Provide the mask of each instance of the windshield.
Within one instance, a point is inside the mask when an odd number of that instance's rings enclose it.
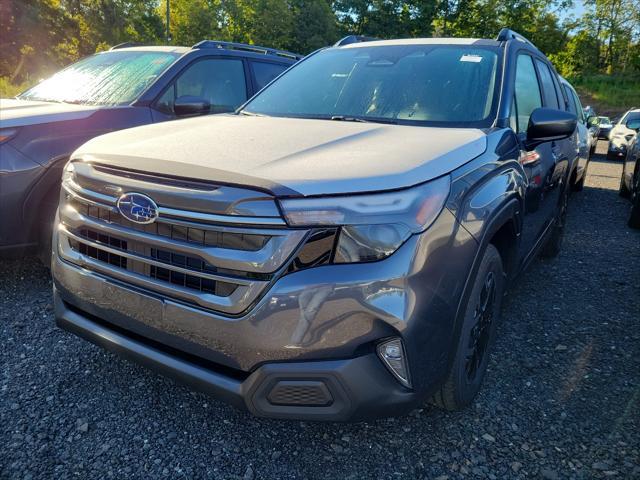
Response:
[[[609,124],[611,123],[609,118],[607,117],[599,117],[599,123],[605,124]]]
[[[119,105],[128,104],[135,100],[179,55],[174,53],[143,51],[110,51],[86,58],[68,67],[18,96],[21,99],[99,105]]]
[[[427,45],[393,45],[346,48],[334,48],[323,51],[303,61],[287,72],[248,103],[242,112],[265,115],[311,118],[330,118],[341,120],[379,121],[389,123],[440,126],[487,126],[495,108],[495,90],[499,60],[498,49],[471,46]]]
[[[632,120],[635,120],[640,118],[640,111],[629,111],[620,119],[619,123],[620,125],[624,125],[628,122]]]

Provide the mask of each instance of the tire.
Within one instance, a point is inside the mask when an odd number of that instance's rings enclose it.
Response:
[[[633,190],[630,194],[632,205],[630,215],[628,221],[628,227],[635,229],[640,229],[640,173],[636,173],[634,180]]]
[[[587,170],[585,166],[585,169],[581,178],[579,181],[572,184],[572,190],[578,192],[582,191],[584,188],[584,186],[587,174]]]
[[[431,402],[441,408],[452,411],[463,409],[474,401],[481,387],[496,334],[496,329],[500,319],[500,312],[505,283],[503,266],[499,252],[493,245],[489,244],[484,252],[465,310],[454,359],[445,382],[438,392],[432,397]]]
[[[620,181],[619,191],[618,193],[620,197],[625,198],[629,198],[631,194],[630,190],[627,188],[625,183],[623,179],[624,177],[624,170]]]
[[[555,257],[560,253],[564,235],[564,229],[566,222],[569,195],[568,192],[569,188],[565,188],[561,198],[553,227],[549,237],[542,249],[541,256],[545,258],[551,258]]]

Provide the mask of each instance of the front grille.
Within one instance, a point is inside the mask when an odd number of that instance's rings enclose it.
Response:
[[[144,275],[152,279],[173,284],[189,289],[224,297],[229,297],[238,286],[231,283],[223,282],[200,277],[198,273],[206,272],[215,273],[215,269],[199,259],[154,248],[149,248],[134,242],[128,242],[112,236],[101,234],[93,230],[81,229],[75,233],[84,239],[91,240],[97,246],[91,246],[75,240],[70,240],[70,245],[82,254],[99,261],[104,262],[122,269],[129,269],[134,272]],[[126,252],[130,244],[136,252],[149,252],[149,258],[173,266],[182,267],[189,270],[193,270],[193,274],[173,271],[169,269],[136,260],[131,260],[117,253],[100,248],[101,246]]]
[[[93,205],[84,204],[76,198],[68,202],[71,206],[84,215],[135,230],[181,241],[186,241],[204,246],[251,251],[257,251],[263,247],[270,237],[263,235],[218,231],[180,225],[157,222],[145,225],[132,222],[111,209]]]
[[[267,228],[261,225],[262,218],[256,217],[256,226],[245,224],[252,217],[242,217],[242,224],[231,216],[212,215],[213,220],[222,219],[220,224],[211,221],[209,216],[176,209],[171,205],[160,205],[160,217],[152,224],[138,224],[123,217],[116,208],[117,198],[87,189],[71,181],[65,180],[60,212],[59,247],[61,258],[89,269],[178,300],[230,315],[238,315],[251,306],[265,290],[279,271],[283,271],[290,256],[307,235],[305,231],[282,228]],[[100,170],[90,170],[92,187],[99,186]],[[140,179],[123,176],[120,191],[126,191],[126,182],[135,180],[140,188]],[[269,218],[264,223],[277,224],[277,219]],[[176,199],[176,204],[185,204],[185,198]],[[109,169],[109,175],[113,176],[113,169]]]

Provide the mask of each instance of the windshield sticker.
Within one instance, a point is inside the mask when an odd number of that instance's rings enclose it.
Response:
[[[460,61],[463,62],[467,62],[478,63],[482,61],[483,57],[478,55],[465,54],[461,56]]]

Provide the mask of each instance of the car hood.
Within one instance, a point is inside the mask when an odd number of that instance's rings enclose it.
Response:
[[[73,157],[124,168],[223,183],[251,186],[268,190],[277,195],[306,196],[386,190],[407,187],[444,175],[483,153],[486,148],[486,135],[479,129],[436,128],[336,121],[231,115],[217,115],[150,125],[107,134],[93,139],[78,149]]]
[[[47,102],[15,99],[0,99],[0,128],[11,128],[60,121],[76,120],[80,119],[87,118],[98,109],[94,106],[78,105],[66,103]]]

